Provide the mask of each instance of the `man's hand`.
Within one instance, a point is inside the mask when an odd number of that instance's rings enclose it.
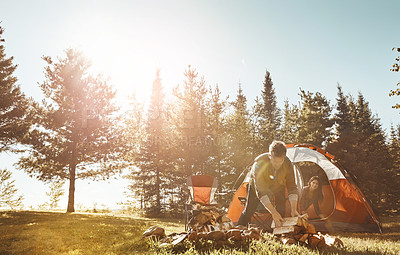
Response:
[[[301,216],[297,211],[298,210],[291,210],[291,215],[292,217],[296,217]]]
[[[284,222],[283,218],[281,216],[278,212],[274,213],[273,212],[272,216],[275,223],[276,228],[277,227],[281,226]]]

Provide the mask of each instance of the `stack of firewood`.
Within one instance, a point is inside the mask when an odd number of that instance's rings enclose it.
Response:
[[[260,229],[253,225],[246,227],[231,227],[230,229],[220,230],[202,231],[198,231],[194,230],[189,232],[175,233],[165,236],[164,231],[160,231],[159,227],[154,226],[145,231],[145,233],[143,236],[144,239],[149,239],[161,242],[160,247],[175,246],[182,243],[187,240],[191,243],[209,242],[213,243],[217,247],[221,247],[233,245],[237,245],[250,242],[253,240],[264,240],[262,233]]]
[[[272,240],[265,237],[263,232],[255,225],[250,224],[246,227],[242,226],[233,226],[232,222],[227,217],[216,210],[210,209],[204,209],[196,213],[189,222],[189,232],[175,233],[166,236],[164,229],[154,226],[145,231],[143,235],[143,239],[149,239],[161,242],[160,247],[174,247],[183,243],[187,239],[190,243],[197,244],[204,242],[211,242],[214,247],[237,246],[250,243],[252,240],[263,241]],[[344,245],[341,240],[326,234],[316,233],[315,226],[308,222],[307,217],[294,217],[284,218],[284,223],[280,226],[276,226],[272,224],[274,238],[284,244],[298,244],[306,246],[310,248],[317,248],[331,246],[336,246],[340,247]]]
[[[307,217],[303,216],[301,217],[294,217],[284,218],[284,222],[281,226],[277,226],[273,223],[271,227],[273,228],[273,233],[277,238],[281,242],[285,244],[298,244],[306,246],[312,248],[318,248],[332,246],[343,247],[343,242],[338,238],[333,237],[327,234],[317,233],[314,225],[308,222]]]
[[[259,240],[263,238],[261,230],[255,225],[250,225],[246,227],[241,226],[235,227],[229,218],[227,218],[224,212],[215,207],[205,206],[198,205],[193,212],[193,214],[188,223],[189,228],[188,232],[176,233],[166,236],[163,230],[158,227],[154,226],[145,231],[143,235],[143,239],[149,239],[159,241],[162,247],[165,246],[175,246],[187,240],[192,243],[197,243],[205,241],[211,241],[216,247],[221,246],[221,247],[230,244],[236,244],[246,242],[248,243],[252,240]]]
[[[207,232],[219,230],[222,231],[232,229],[233,225],[230,219],[226,217],[225,212],[213,206],[205,206],[197,205],[193,211],[193,214],[188,223],[189,227],[189,232],[195,231],[196,232]]]

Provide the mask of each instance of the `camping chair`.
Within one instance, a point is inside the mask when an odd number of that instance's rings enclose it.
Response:
[[[218,185],[218,181],[215,177],[207,175],[192,175],[187,178],[187,186],[189,191],[189,195],[187,203],[185,205],[186,216],[185,219],[185,230],[187,230],[189,221],[194,215],[196,209],[199,205],[204,206],[215,207],[217,204],[215,197]]]

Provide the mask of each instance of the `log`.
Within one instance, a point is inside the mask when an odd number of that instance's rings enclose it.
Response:
[[[313,234],[317,233],[316,232],[315,226],[313,224],[309,223],[306,229],[306,233]]]
[[[162,228],[157,226],[153,226],[149,228],[143,233],[142,238],[146,238],[153,235],[156,236],[158,236],[162,238],[165,237],[165,230]]]
[[[225,238],[225,233],[222,231],[212,231],[207,233],[207,239],[216,241],[220,240],[224,240]]]
[[[282,225],[278,226],[280,227],[295,226],[295,225],[300,226],[304,226],[302,217],[300,216],[298,217],[289,217],[283,218],[284,221]],[[271,228],[275,228],[276,227],[275,222],[274,220],[271,225]]]
[[[188,236],[188,234],[187,233],[184,233],[177,235],[172,242],[173,247],[174,246],[178,244],[183,242]]]
[[[288,226],[276,227],[273,229],[273,233],[274,235],[283,234],[297,234],[304,231],[304,228],[296,225],[292,226]]]

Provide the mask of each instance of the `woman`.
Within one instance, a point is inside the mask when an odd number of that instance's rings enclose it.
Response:
[[[312,176],[308,182],[308,186],[304,187],[302,193],[300,200],[300,208],[301,214],[305,214],[307,210],[311,205],[312,204],[314,205],[314,209],[316,213],[320,218],[324,218],[324,216],[321,212],[319,205],[319,201],[323,200],[322,186],[321,183],[320,178],[317,176]]]

